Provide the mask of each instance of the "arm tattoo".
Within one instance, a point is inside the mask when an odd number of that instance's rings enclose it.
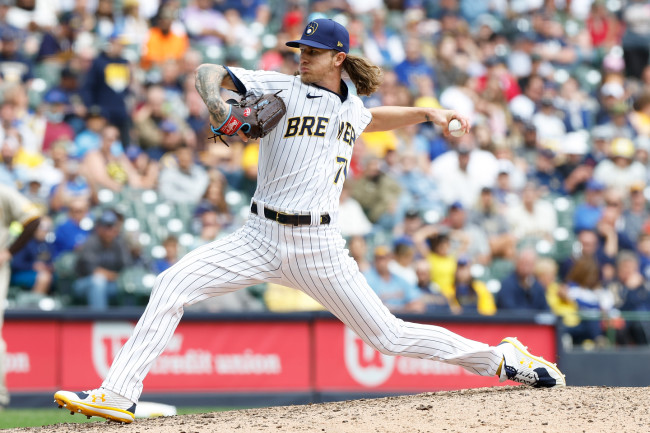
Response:
[[[216,121],[222,122],[226,120],[229,110],[228,104],[225,103],[220,96],[221,84],[227,73],[226,69],[219,65],[202,65],[195,71],[195,87],[205,103],[210,113]]]

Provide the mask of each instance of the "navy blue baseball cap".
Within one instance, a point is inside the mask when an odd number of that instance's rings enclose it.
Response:
[[[307,24],[300,40],[288,41],[286,45],[294,48],[298,48],[300,44],[316,48],[326,49],[330,49],[345,53],[349,53],[349,34],[346,28],[340,24],[330,19],[316,19]]]

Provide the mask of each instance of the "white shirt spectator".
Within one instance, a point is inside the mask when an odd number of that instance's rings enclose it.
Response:
[[[621,190],[628,191],[633,184],[646,182],[647,171],[645,166],[641,163],[637,161],[633,161],[630,165],[624,168],[617,166],[611,159],[605,159],[596,166],[593,177],[598,181],[609,187],[613,187]]]
[[[533,205],[532,212],[528,211],[522,202],[515,205],[507,211],[507,218],[512,232],[517,239],[522,239],[527,237],[538,238],[544,237],[551,240],[553,232],[557,227],[557,217],[556,212],[552,204],[542,200],[537,200]]]
[[[360,236],[365,236],[372,231],[372,224],[366,216],[361,206],[354,198],[350,197],[346,193],[346,198],[340,201],[339,210],[339,220],[345,223],[341,223],[341,233],[343,237]]]
[[[472,150],[466,172],[459,169],[458,152],[446,152],[434,160],[431,165],[431,174],[438,183],[442,200],[448,205],[458,200],[467,208],[472,208],[476,202],[483,186],[493,186],[498,173],[498,162],[492,153],[480,150]]]

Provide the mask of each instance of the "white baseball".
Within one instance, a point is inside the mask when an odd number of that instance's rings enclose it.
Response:
[[[460,137],[464,135],[465,131],[463,130],[461,122],[457,119],[453,119],[449,122],[448,127],[448,129],[451,135],[455,137]]]

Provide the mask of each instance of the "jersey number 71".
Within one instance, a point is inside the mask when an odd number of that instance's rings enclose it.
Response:
[[[343,178],[344,180],[347,176],[347,159],[339,156],[336,159],[337,164],[341,164],[341,166],[337,171],[336,175],[334,179],[334,182],[336,185],[341,177],[341,172],[343,172]]]

